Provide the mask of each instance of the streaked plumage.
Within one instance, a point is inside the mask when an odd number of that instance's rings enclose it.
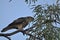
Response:
[[[34,18],[30,16],[26,16],[28,17],[22,17],[15,20],[2,30],[1,32],[3,32],[7,31],[11,29],[20,29],[21,30],[26,27],[29,23],[30,22],[34,20]]]

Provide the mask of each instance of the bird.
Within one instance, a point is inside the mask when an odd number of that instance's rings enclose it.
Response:
[[[22,17],[18,18],[11,23],[6,27],[1,30],[1,32],[5,32],[11,29],[14,29],[23,30],[23,28],[25,28],[28,24],[34,20],[34,18],[30,16],[26,16],[28,17]]]

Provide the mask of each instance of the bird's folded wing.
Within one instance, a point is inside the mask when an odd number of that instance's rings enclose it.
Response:
[[[10,26],[17,25],[18,24],[22,24],[25,20],[25,18],[21,17],[23,18],[19,18],[15,20],[11,23],[7,26]]]

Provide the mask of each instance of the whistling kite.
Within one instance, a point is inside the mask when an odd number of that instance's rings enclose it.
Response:
[[[28,17],[22,17],[15,20],[2,30],[1,32],[3,32],[7,31],[11,29],[20,29],[21,30],[26,27],[29,23],[30,22],[34,20],[34,18],[30,16],[26,16]]]

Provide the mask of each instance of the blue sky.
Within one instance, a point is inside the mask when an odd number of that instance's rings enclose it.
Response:
[[[33,16],[32,10],[30,8],[24,1],[25,0],[12,0],[9,4],[9,0],[0,0],[0,30],[1,30],[14,20],[20,17],[29,16]],[[12,36],[11,37],[12,40],[25,40],[27,36],[23,36],[23,34],[22,33],[18,33]],[[47,3],[49,4],[54,3],[54,0],[53,1],[51,0],[49,1],[43,0],[38,2],[42,4]],[[0,37],[0,40],[8,40],[6,38],[2,37]],[[44,2],[45,3],[43,3],[43,2]],[[9,30],[9,32],[10,32],[10,31]]]
[[[32,16],[33,14],[29,7],[27,6],[23,0],[19,1],[21,0],[13,0],[13,1],[9,3],[9,0],[0,0],[0,30],[4,28],[5,27],[14,20],[20,17],[27,16]],[[19,33],[10,37],[12,38],[10,39],[15,40],[25,40],[26,36],[22,36],[24,35],[21,33]],[[8,40],[6,38],[2,37],[0,37],[0,40]]]

